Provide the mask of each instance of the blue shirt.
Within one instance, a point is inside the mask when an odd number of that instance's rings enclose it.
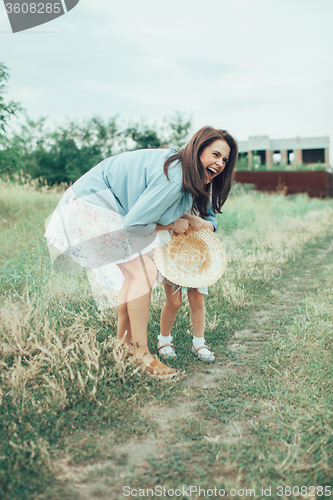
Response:
[[[192,195],[182,190],[182,170],[181,163],[177,161],[171,164],[168,171],[169,181],[164,173],[163,168],[166,159],[177,152],[173,149],[146,149],[127,152],[106,159],[85,174],[75,182],[72,188],[77,196],[97,205],[116,210],[124,217],[123,222],[124,228],[131,232],[138,232],[142,235],[153,233],[157,223],[163,225],[168,225],[184,215],[192,206]]]
[[[215,232],[217,229],[217,220],[214,213],[212,209],[212,205],[210,204],[207,211],[208,212],[208,216],[204,217],[204,220],[210,221],[213,226]]]

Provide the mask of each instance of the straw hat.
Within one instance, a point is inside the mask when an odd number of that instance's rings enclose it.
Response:
[[[204,228],[196,232],[190,227],[187,235],[179,235],[173,234],[169,243],[160,247],[154,248],[153,252],[155,264],[160,273],[171,282],[177,285],[192,288],[197,288],[211,285],[219,280],[226,268],[227,262],[227,257],[223,246],[219,239],[209,230]]]

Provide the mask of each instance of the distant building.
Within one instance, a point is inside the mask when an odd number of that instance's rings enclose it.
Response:
[[[260,158],[260,164],[266,164],[269,169],[273,163],[298,164],[306,164],[311,165],[319,162],[329,167],[329,137],[318,137],[302,138],[298,137],[291,139],[270,139],[269,136],[250,136],[248,141],[239,141],[239,148],[240,158],[244,157],[248,157],[249,167],[254,159],[254,155]]]

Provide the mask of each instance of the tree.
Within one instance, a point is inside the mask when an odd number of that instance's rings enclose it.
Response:
[[[150,128],[142,119],[141,123],[133,123],[128,127],[127,127],[123,133],[125,140],[129,138],[134,142],[134,150],[141,149],[159,148],[165,143],[162,137],[159,137],[156,131],[156,126],[154,126],[154,129]]]
[[[180,148],[185,145],[189,137],[189,133],[192,125],[191,118],[187,121],[186,120],[179,111],[176,111],[168,124],[172,131],[168,141],[169,145],[172,145]]]
[[[29,174],[33,179],[41,177],[51,184],[64,182],[68,183],[75,182],[78,178],[103,159],[119,152],[120,144],[118,128],[116,122],[116,116],[105,121],[99,117],[94,117],[83,122],[77,122],[71,121],[60,126],[47,127],[45,116],[34,121],[25,114],[25,121],[20,125],[20,129],[0,137],[0,170],[10,167],[10,176],[22,170],[24,174]]]
[[[143,118],[140,122],[130,123],[120,128],[117,122],[117,115],[106,120],[98,116],[82,121],[70,121],[61,125],[55,125],[47,126],[45,116],[34,121],[25,114],[25,121],[15,130],[11,130],[10,134],[0,134],[0,171],[10,167],[9,175],[14,175],[22,170],[24,174],[28,174],[34,179],[41,177],[51,185],[63,182],[70,183],[74,182],[91,168],[105,158],[127,150],[151,148],[158,148],[165,145],[178,147],[182,147],[187,141],[191,122],[186,119],[177,111],[171,120],[164,120],[165,127],[161,127],[156,124],[147,124]]]
[[[0,137],[4,133],[8,124],[8,120],[9,120],[11,116],[16,116],[17,112],[22,110],[21,106],[17,103],[13,101],[5,101],[4,95],[6,92],[6,83],[9,77],[9,73],[8,68],[3,64],[5,63],[0,63]]]

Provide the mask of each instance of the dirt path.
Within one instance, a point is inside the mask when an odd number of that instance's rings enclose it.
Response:
[[[281,279],[281,287],[272,290],[271,301],[265,303],[259,311],[253,313],[251,320],[246,329],[235,331],[233,337],[228,344],[228,348],[232,354],[229,364],[221,364],[218,360],[215,364],[204,367],[182,380],[183,394],[169,406],[155,402],[141,408],[142,415],[151,419],[153,429],[148,438],[141,440],[132,439],[123,444],[114,446],[112,442],[112,436],[105,437],[108,446],[114,456],[118,457],[117,462],[113,459],[106,459],[83,466],[74,467],[64,461],[60,478],[73,480],[73,490],[81,500],[103,499],[112,500],[123,498],[122,489],[124,484],[144,483],[150,468],[149,458],[153,455],[155,460],[163,462],[169,452],[169,447],[184,451],[189,447],[188,441],[177,438],[177,429],[184,428],[190,421],[194,422],[197,416],[196,410],[198,403],[198,390],[202,394],[215,388],[228,376],[242,374],[246,370],[250,370],[260,353],[261,346],[270,339],[272,323],[285,314],[296,308],[299,300],[307,290],[309,279],[316,278],[319,269],[323,269],[328,258],[332,256],[333,240],[324,248],[318,249],[310,269],[299,270],[290,278]],[[201,437],[208,442],[236,443],[241,440],[246,440],[249,432],[258,422],[268,420],[272,411],[269,405],[262,403],[260,414],[248,420],[231,420],[227,423],[216,422],[213,418],[205,420],[201,415],[201,429],[205,428],[207,433]]]

